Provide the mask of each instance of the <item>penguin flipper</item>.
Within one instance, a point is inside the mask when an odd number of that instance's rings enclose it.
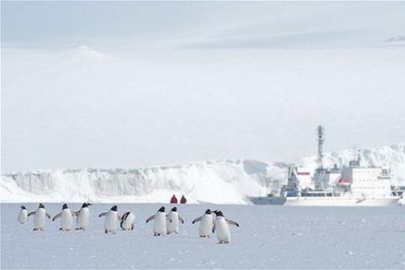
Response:
[[[61,212],[59,213],[53,217],[52,221],[54,221],[61,216]]]
[[[99,214],[99,217],[106,216],[107,214],[107,212],[102,212],[104,213]]]
[[[146,221],[146,223],[147,223],[155,218],[155,215],[153,215],[149,217]]]
[[[183,223],[184,225],[184,219],[179,215],[178,217],[182,224]]]
[[[51,219],[51,216],[47,213],[46,212],[46,217],[48,217],[48,219]]]
[[[195,224],[193,223],[197,222],[201,221],[202,217],[199,217],[195,219],[192,221],[192,224]]]
[[[72,217],[77,215],[75,211],[71,210],[71,213]]]
[[[236,222],[235,221],[226,219],[227,223],[231,225],[235,225],[235,226],[239,227],[239,224]]]
[[[28,217],[35,214],[37,212],[35,211],[31,212],[28,214]]]

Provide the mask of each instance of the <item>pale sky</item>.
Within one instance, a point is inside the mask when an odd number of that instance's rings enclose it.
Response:
[[[67,46],[92,42],[117,40],[148,39],[160,41],[181,38],[206,38],[208,43],[217,35],[223,36],[224,39],[248,34],[261,37],[288,32],[345,31],[352,30],[387,31],[405,28],[403,21],[405,14],[405,2],[284,2],[137,2],[125,1],[121,2],[105,1],[44,1],[38,2],[32,1],[2,1],[1,25],[2,29],[2,46],[22,46],[26,47],[49,46]]]
[[[135,2],[127,1],[117,2],[45,1],[39,2],[1,1],[2,90],[2,172],[45,169],[94,167],[103,168],[177,164],[203,160],[248,158],[271,162],[276,161],[296,162],[302,157],[316,152],[315,128],[319,124],[325,124],[327,137],[326,151],[354,147],[376,147],[399,142],[405,138],[405,93],[403,89],[405,82],[405,2]]]

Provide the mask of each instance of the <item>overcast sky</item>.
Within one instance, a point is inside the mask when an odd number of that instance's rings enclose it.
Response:
[[[206,38],[208,42],[218,36],[226,38],[250,35],[267,37],[277,34],[311,31],[366,31],[386,31],[404,29],[405,2],[307,2],[303,1],[295,2],[169,2],[93,1],[89,2],[75,1],[53,1],[29,2],[2,1],[2,44],[8,46],[67,46],[95,42],[101,45],[116,44],[117,40],[124,43],[130,40],[148,40],[161,42],[187,38],[200,40]]]

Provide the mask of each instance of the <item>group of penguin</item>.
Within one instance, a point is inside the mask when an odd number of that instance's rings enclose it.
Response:
[[[211,234],[215,232],[218,240],[220,244],[225,244],[230,242],[231,237],[229,225],[234,225],[239,227],[238,223],[232,220],[226,219],[221,211],[218,210],[212,211],[208,208],[203,215],[193,220],[192,224],[199,222],[199,236],[203,238],[210,238]],[[155,214],[146,219],[146,223],[153,221],[153,232],[154,236],[160,236],[179,232],[179,223],[184,223],[184,219],[177,213],[177,207],[173,207],[167,215],[163,205]],[[89,209],[90,203],[84,203],[79,211],[73,211],[68,208],[67,204],[63,204],[61,212],[55,215],[52,219],[52,222],[59,218],[61,219],[61,226],[59,230],[66,231],[70,231],[73,226],[73,216],[77,217],[76,226],[75,230],[87,230],[89,223]],[[105,234],[116,234],[119,223],[122,230],[130,231],[134,229],[135,214],[130,211],[126,212],[121,218],[118,213],[117,207],[115,204],[109,211],[99,214],[99,218],[105,216],[104,227]],[[29,216],[34,215],[34,231],[41,231],[44,229],[46,218],[51,218],[45,209],[44,205],[40,203],[38,209],[29,213],[24,205],[22,206],[17,220],[22,224],[27,222]]]

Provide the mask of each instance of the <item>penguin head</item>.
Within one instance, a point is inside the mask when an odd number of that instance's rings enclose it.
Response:
[[[215,210],[211,212],[214,213],[216,216],[217,214],[217,213],[221,211],[218,210]]]
[[[63,203],[62,210],[67,209],[68,209],[68,205],[65,203],[64,205]]]
[[[165,207],[163,206],[159,208],[158,212],[165,212]]]
[[[85,202],[87,203],[83,203],[82,208],[88,207],[89,206],[93,204],[89,203]]]
[[[110,209],[113,211],[117,211],[117,206],[115,205]]]
[[[43,204],[41,202],[39,205],[39,208],[45,208]]]
[[[211,210],[209,209],[207,209],[205,213],[206,214],[211,214]]]
[[[23,210],[27,208],[25,206],[21,206],[21,210],[22,208]]]
[[[217,211],[216,214],[216,215],[220,217],[224,217],[223,213],[221,211]]]
[[[170,210],[173,212],[177,212],[177,207],[174,207]]]

